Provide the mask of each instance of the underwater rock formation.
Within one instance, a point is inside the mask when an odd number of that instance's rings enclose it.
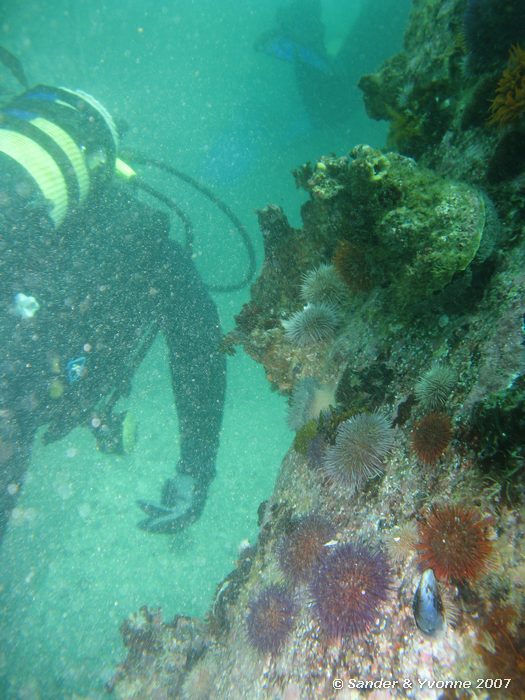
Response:
[[[372,690],[368,697],[443,698],[443,688],[418,687],[418,680],[475,682],[480,678],[511,678],[505,687],[481,686],[482,698],[518,698],[525,684],[525,509],[525,449],[523,443],[525,407],[525,160],[507,164],[506,138],[520,139],[519,123],[500,131],[488,123],[488,97],[493,96],[504,64],[492,61],[479,76],[470,73],[462,34],[465,1],[415,0],[404,51],[362,82],[369,114],[392,121],[390,145],[401,152],[384,152],[365,146],[354,147],[348,156],[326,156],[295,171],[295,180],[310,195],[302,210],[303,227],[291,228],[282,209],[271,205],[259,213],[266,260],[225,346],[239,345],[263,366],[271,386],[288,396],[308,385],[337,387],[328,406],[294,421],[298,434],[283,462],[272,498],[261,507],[259,539],[219,588],[205,627],[213,640],[182,674],[181,698],[357,698],[357,688]],[[324,625],[311,593],[337,552],[378,552],[381,575],[375,613],[360,626]],[[395,437],[379,455],[375,478],[348,484],[345,479],[327,478],[323,465],[346,421],[359,414],[378,412]],[[305,281],[326,270],[338,274],[345,287],[336,284],[338,323],[333,336],[297,343],[286,331],[286,321],[313,301],[305,295]],[[251,605],[277,586],[285,601],[293,600],[293,620],[276,646],[248,644]],[[315,539],[315,565],[303,576],[292,576],[283,560],[283,547],[300,523],[313,516],[331,524],[332,531]],[[431,566],[439,585],[439,598],[417,620],[432,636],[421,633],[412,610],[424,568]],[[340,567],[334,590],[350,591],[355,572],[352,561]],[[269,627],[280,628],[283,605],[268,605]],[[394,686],[352,686],[352,682],[395,681]],[[412,450],[414,430],[422,444],[423,460]],[[374,586],[361,587],[362,596],[373,596]],[[445,697],[464,697],[457,686]]]
[[[144,606],[139,611],[123,621],[120,630],[124,645],[128,651],[125,661],[118,667],[114,676],[106,685],[107,692],[115,693],[116,697],[140,700],[144,698],[166,698],[179,697],[181,686],[185,676],[203,654],[210,641],[209,635],[202,621],[179,615],[169,623],[163,622],[161,610],[152,610]]]
[[[513,47],[525,45],[525,9],[521,0],[470,0],[466,3],[458,0],[414,0],[410,21],[405,37],[403,51],[385,62],[378,72],[363,77],[360,82],[368,114],[371,118],[390,121],[389,145],[404,154],[412,156],[440,172],[471,183],[502,183],[513,179],[525,165],[525,109],[524,53]],[[492,119],[502,104],[500,100],[503,91],[503,101],[512,112],[501,111],[501,119]],[[509,90],[505,92],[505,76]]]
[[[460,294],[464,307],[479,300],[500,236],[500,221],[493,205],[484,190],[439,175],[418,165],[410,158],[394,153],[384,153],[363,145],[354,148],[348,157],[322,157],[316,167],[306,164],[295,173],[296,181],[310,193],[310,199],[303,207],[304,229],[290,229],[281,210],[269,208],[259,213],[267,254],[262,272],[252,289],[251,300],[237,317],[237,328],[229,338],[230,343],[241,343],[246,351],[265,367],[269,380],[279,389],[288,393],[295,381],[299,365],[303,376],[316,375],[328,383],[338,376],[338,355],[351,354],[369,369],[389,324],[454,313]],[[302,310],[305,280],[311,279],[316,270],[329,268],[330,261],[346,286],[346,298],[337,308],[338,326],[333,321],[328,334],[324,316],[319,320],[320,328],[307,327],[308,333],[299,332],[312,316],[310,304]]]

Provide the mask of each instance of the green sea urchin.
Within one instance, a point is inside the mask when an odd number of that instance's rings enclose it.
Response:
[[[349,295],[347,287],[332,264],[322,264],[318,267],[311,270],[304,275],[300,291],[302,299],[307,303],[327,303],[339,307],[344,305]]]
[[[438,410],[443,408],[446,404],[453,390],[456,380],[455,374],[447,365],[436,365],[424,373],[414,387],[414,392],[419,404],[426,410]]]
[[[372,413],[359,413],[340,424],[337,429],[335,444],[327,449],[324,460],[324,469],[334,482],[341,482],[353,491],[357,490],[365,480],[376,477],[383,472],[383,459],[387,452],[392,448],[394,440],[394,432],[385,416],[379,412]]]
[[[303,310],[295,313],[288,319],[281,321],[285,331],[285,337],[295,345],[302,347],[330,340],[334,337],[339,323],[339,314],[335,307],[326,303],[319,303],[315,304],[307,304]]]

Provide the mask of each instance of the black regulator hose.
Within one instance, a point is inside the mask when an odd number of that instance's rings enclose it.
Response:
[[[192,222],[183,210],[178,206],[174,200],[163,193],[152,187],[145,181],[138,177],[131,181],[134,186],[140,189],[161,202],[180,219],[184,228],[185,236],[184,244],[189,253],[193,252],[194,235]]]
[[[133,163],[154,167],[175,177],[192,187],[211,202],[230,220],[240,236],[248,256],[248,269],[239,283],[225,285],[207,285],[208,289],[215,292],[228,292],[240,290],[249,284],[254,276],[256,268],[256,260],[254,247],[246,229],[242,223],[226,203],[219,198],[206,186],[187,174],[162,161],[133,152],[128,152],[121,155],[124,159]],[[179,217],[183,224],[185,231],[186,246],[191,250],[194,242],[193,227],[189,218],[173,200],[150,186],[138,177],[135,181],[136,186],[158,199]]]

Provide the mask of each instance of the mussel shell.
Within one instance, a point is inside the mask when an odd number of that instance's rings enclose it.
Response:
[[[428,569],[423,572],[416,589],[413,601],[413,611],[415,620],[418,627],[425,635],[433,636],[443,628],[444,624],[444,613],[441,595],[437,581],[432,570]]]

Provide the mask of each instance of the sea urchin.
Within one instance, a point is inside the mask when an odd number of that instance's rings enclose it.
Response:
[[[386,600],[391,583],[390,569],[386,559],[380,551],[372,549],[363,544],[344,543],[334,546],[324,559],[313,578],[310,588],[313,599],[314,610],[321,627],[330,638],[339,638],[345,636],[361,636],[370,630],[378,613],[378,607]]]
[[[293,626],[297,610],[296,604],[284,587],[276,585],[270,585],[260,593],[258,597],[250,601],[248,614],[246,618],[247,633],[250,642],[259,652],[276,654],[281,650]]]
[[[456,376],[452,369],[445,365],[435,365],[423,374],[414,387],[414,392],[419,404],[426,410],[438,410],[443,408],[446,404],[451,395],[456,382]]]
[[[313,304],[309,303],[300,311],[293,314],[289,319],[283,320],[282,324],[285,330],[285,338],[295,345],[302,347],[330,340],[334,337],[340,320],[339,314],[335,307],[326,303],[319,303]]]
[[[452,427],[450,417],[444,413],[434,412],[423,417],[414,427],[412,434],[412,446],[414,451],[420,460],[426,464],[434,464],[445,451],[452,437]]]
[[[488,522],[477,509],[457,505],[450,505],[433,509],[419,527],[419,542],[417,546],[422,569],[431,568],[439,580],[463,582],[477,579],[488,567],[492,550],[492,542],[488,536]]]
[[[390,426],[388,420],[381,412],[360,413],[341,423],[337,429],[335,444],[327,449],[324,462],[324,468],[331,479],[335,482],[341,482],[353,491],[357,489],[366,480],[377,476],[383,472],[383,466],[382,461],[387,452],[392,448],[394,440],[394,431]]]
[[[326,551],[325,546],[335,535],[335,528],[327,519],[315,514],[308,514],[292,521],[290,532],[283,536],[278,547],[278,556],[281,569],[294,583],[306,581],[310,578],[313,571]]]
[[[307,303],[328,303],[340,308],[347,302],[349,291],[347,287],[336,271],[333,265],[327,264],[323,264],[318,267],[307,272],[303,277],[300,293],[303,300]]]

